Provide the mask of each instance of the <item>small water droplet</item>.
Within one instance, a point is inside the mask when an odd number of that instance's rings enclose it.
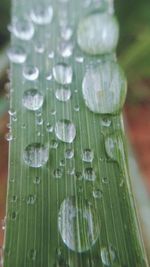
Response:
[[[83,173],[84,179],[88,181],[95,181],[96,177],[95,171],[94,171],[92,167],[89,167],[85,169]]]
[[[36,124],[40,126],[43,125],[43,119],[40,115],[39,117],[36,117],[35,122],[36,120]]]
[[[62,178],[63,172],[62,174],[62,169],[58,168],[56,169],[55,169],[53,173],[54,177],[54,178],[58,179]]]
[[[97,221],[97,217],[95,209],[90,203],[80,198],[76,199],[75,197],[69,197],[62,202],[58,216],[58,225],[59,231],[63,241],[67,246],[70,249],[79,253],[87,251],[94,245],[98,237],[99,233],[99,229]]]
[[[50,24],[52,20],[53,16],[53,10],[52,6],[50,6],[46,7],[46,6],[42,4],[40,5],[34,6],[34,8],[31,12],[31,18],[34,23],[39,25],[43,25]]]
[[[55,55],[54,52],[55,51],[50,51],[48,55],[48,58],[53,59]]]
[[[61,36],[65,41],[69,41],[71,38],[73,34],[73,30],[69,27],[65,27],[67,26],[63,27],[62,26],[61,32]]]
[[[9,111],[8,109],[8,114],[11,116],[16,116],[16,110],[12,109],[10,109]]]
[[[56,123],[55,128],[55,133],[58,139],[64,142],[68,143],[72,143],[74,140],[76,136],[76,130],[75,126],[71,121],[64,119],[65,120],[61,120]]]
[[[43,104],[44,100],[44,97],[41,92],[36,89],[30,89],[26,91],[25,91],[23,95],[22,102],[24,106],[25,107],[29,110],[35,111],[41,108]]]
[[[74,108],[75,111],[78,112],[80,111],[80,106],[79,105],[75,105]]]
[[[35,50],[36,52],[41,54],[42,53],[43,53],[45,49],[44,44],[40,41],[36,41],[35,46]]]
[[[109,182],[109,181],[108,177],[104,177],[103,176],[102,181],[104,184],[108,184]]]
[[[48,73],[47,77],[46,75],[46,80],[49,81],[53,80],[52,79],[52,74],[50,73]]]
[[[34,205],[36,201],[36,195],[33,195],[31,194],[27,197],[26,202],[28,205]]]
[[[58,142],[57,141],[53,139],[54,140],[51,140],[50,144],[50,148],[57,149],[58,147]]]
[[[36,67],[31,65],[27,65],[25,66],[24,66],[23,70],[23,74],[24,78],[30,81],[35,81],[39,76],[39,69]]]
[[[29,145],[25,148],[23,156],[25,163],[29,166],[34,168],[38,168],[41,167],[47,163],[49,156],[49,151],[48,147],[39,143],[34,143]]]
[[[65,166],[65,160],[62,159],[60,162],[60,166],[62,167]]]
[[[83,19],[79,24],[77,35],[77,41],[80,48],[85,52],[92,55],[99,55],[109,53],[115,50],[116,46],[117,46],[119,34],[119,30],[118,23],[115,17],[110,15],[106,13],[95,13],[91,15],[84,18]]]
[[[11,220],[16,220],[17,216],[17,212],[15,211],[13,211],[10,215]]]
[[[79,181],[81,181],[83,179],[83,175],[82,172],[78,171],[76,171],[75,174],[75,178]]]
[[[117,132],[114,134],[110,135],[106,137],[105,142],[105,146],[106,152],[109,157],[110,158],[115,161],[119,161],[123,159],[122,158],[124,154],[124,145],[123,141],[122,137],[123,138],[119,132],[117,134]]]
[[[33,181],[33,183],[37,185],[40,184],[41,180],[42,179],[38,176],[36,176]]]
[[[35,249],[31,249],[28,254],[29,259],[33,261],[37,260],[36,259],[36,257],[37,253]]]
[[[94,158],[94,154],[92,150],[90,149],[84,149],[82,153],[82,160],[85,162],[92,162]]]
[[[54,109],[51,110],[51,115],[55,116],[56,114],[56,110]]]
[[[72,81],[73,73],[72,68],[71,66],[64,63],[61,63],[57,64],[57,65],[53,67],[53,75],[55,79],[58,83],[63,85],[68,84],[70,84]]]
[[[95,189],[93,192],[93,197],[97,199],[98,199],[102,198],[103,194],[103,192],[99,189]]]
[[[74,150],[72,149],[66,149],[65,154],[65,158],[68,159],[72,159],[74,156]]]
[[[59,46],[58,47],[58,52],[62,57],[67,58],[71,56],[72,56],[74,47],[72,43],[70,42],[60,42]]]
[[[54,128],[53,125],[52,125],[49,123],[47,123],[46,128],[47,132],[52,133]]]
[[[85,102],[85,103],[90,110],[95,113],[106,114],[116,113],[120,111],[124,103],[126,95],[127,87],[126,80],[124,74],[118,64],[114,62],[109,61],[101,63],[97,68],[92,66],[87,70],[83,80],[82,87],[82,91]]]
[[[18,197],[17,195],[13,195],[11,201],[11,202],[15,203],[16,201],[17,203]]]
[[[58,100],[64,102],[68,101],[71,97],[71,90],[70,89],[60,88],[56,90],[55,95]]]
[[[5,139],[9,142],[13,140],[13,136],[11,132],[9,132],[5,134]]]
[[[102,126],[105,127],[110,127],[112,122],[109,118],[103,118],[101,122]]]
[[[27,55],[23,47],[15,45],[13,46],[11,46],[8,51],[7,54],[10,61],[17,64],[21,64],[25,62],[27,57]]]
[[[104,246],[101,250],[101,255],[102,263],[107,266],[109,266],[114,263],[116,256],[115,250],[114,250],[112,246],[107,247],[109,248],[105,247]]]
[[[75,62],[82,63],[84,62],[84,58],[82,57],[77,56],[75,59],[77,61]]]
[[[18,38],[22,40],[27,40],[25,41],[31,40],[34,34],[34,27],[32,23],[28,20],[24,18],[20,17],[22,18],[15,19],[13,22],[12,29],[13,34]]]

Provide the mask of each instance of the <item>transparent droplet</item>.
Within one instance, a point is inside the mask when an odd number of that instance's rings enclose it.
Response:
[[[110,15],[107,13],[95,13],[91,15],[84,18],[79,24],[77,35],[77,41],[80,48],[85,52],[92,55],[97,55],[109,53],[115,50],[118,42],[119,32],[118,22],[117,21],[115,17]]]
[[[36,80],[39,76],[39,69],[36,67],[31,65],[28,65],[24,66],[23,70],[23,74],[24,78],[30,81],[32,81]]]
[[[48,55],[48,58],[53,59],[55,54],[54,55],[54,51],[50,51]]]
[[[54,177],[54,178],[58,179],[62,178],[63,173],[62,170],[63,169],[58,168],[56,169],[55,169],[53,173]]]
[[[94,245],[98,237],[99,233],[99,227],[98,227],[96,211],[92,204],[80,198],[76,199],[75,197],[69,197],[62,202],[58,216],[58,225],[59,231],[63,241],[69,249],[79,253],[87,251]]]
[[[28,205],[34,205],[36,201],[36,195],[34,195],[30,194],[27,198],[27,199],[26,201]]]
[[[92,150],[90,149],[84,149],[82,153],[82,160],[86,162],[92,162],[94,158],[94,154]]]
[[[85,101],[85,103],[90,110],[95,113],[107,114],[116,113],[120,111],[125,101],[127,86],[126,80],[124,74],[118,64],[114,62],[109,61],[101,63],[98,67],[91,67],[87,70],[83,80],[82,87],[83,96]]]
[[[8,109],[8,114],[11,116],[16,116],[16,110],[12,109],[10,109],[9,111]]]
[[[50,6],[46,7],[45,5],[41,4],[42,5],[38,5],[34,6],[33,10],[31,12],[31,18],[34,23],[39,25],[43,25],[50,24],[52,20],[53,16],[53,10],[52,6]]]
[[[68,101],[71,97],[71,90],[70,89],[60,88],[56,90],[55,95],[58,100],[64,102]]]
[[[108,177],[104,177],[103,176],[102,181],[104,184],[108,184],[109,182],[109,181]]]
[[[47,77],[46,75],[46,80],[49,81],[53,80],[52,79],[52,74],[50,73],[48,73]]]
[[[43,118],[41,116],[37,116],[39,117],[36,117],[35,121],[37,125],[41,125],[39,126],[43,125]]]
[[[74,47],[72,43],[68,42],[61,42],[58,47],[58,52],[62,57],[67,58],[71,56],[72,56]]]
[[[38,185],[39,183],[40,185],[41,180],[42,179],[38,176],[36,176],[33,181],[33,183]]]
[[[60,166],[62,167],[65,166],[65,160],[62,159],[60,162]]]
[[[35,111],[39,109],[43,106],[44,98],[44,97],[41,92],[36,89],[30,89],[26,91],[25,91],[23,95],[22,102],[24,106],[25,107],[29,110]]]
[[[65,158],[68,159],[72,159],[74,156],[74,150],[72,149],[66,149],[65,154]]]
[[[94,190],[93,191],[93,197],[97,199],[98,199],[102,198],[103,194],[103,193],[100,189],[96,189]]]
[[[15,45],[13,46],[11,46],[7,52],[8,57],[10,61],[17,64],[21,64],[25,62],[27,57],[27,55],[23,47]]]
[[[37,260],[36,259],[36,257],[37,253],[35,249],[31,249],[28,254],[29,259],[33,261]]]
[[[79,56],[75,58],[76,62],[81,63],[85,62],[84,61],[84,58],[83,57],[79,57]]]
[[[11,220],[16,220],[17,216],[17,212],[15,211],[13,211],[10,215]]]
[[[102,126],[105,127],[110,127],[112,122],[109,118],[103,118],[101,122]]]
[[[78,171],[76,171],[75,174],[75,178],[79,181],[83,179],[83,175],[82,172]]]
[[[107,155],[113,160],[116,161],[120,161],[122,158],[124,154],[124,147],[123,138],[120,133],[115,132],[117,133],[110,135],[105,138],[105,147]]]
[[[102,263],[107,266],[111,266],[114,262],[116,257],[116,255],[115,251],[112,246],[107,247],[109,248],[105,247],[104,246],[101,250],[101,255]]]
[[[14,35],[18,38],[22,40],[27,40],[25,41],[31,40],[34,34],[34,27],[32,23],[28,20],[24,18],[17,18],[19,19],[15,19],[12,26],[12,31]]]
[[[39,41],[36,41],[35,46],[35,51],[38,53],[43,53],[45,49],[43,42]]]
[[[72,81],[73,74],[72,67],[64,63],[60,63],[58,64],[54,67],[53,68],[53,75],[55,79],[58,83],[63,85],[68,84],[70,84]]]
[[[5,139],[9,142],[13,140],[13,136],[11,132],[9,132],[5,134]]]
[[[48,146],[43,145],[39,143],[34,143],[29,145],[25,148],[23,156],[25,163],[29,166],[34,168],[38,168],[41,167],[47,163],[49,156],[49,151]]]
[[[50,144],[50,148],[57,149],[58,147],[58,142],[55,140],[51,140]]]
[[[11,201],[11,202],[15,203],[16,201],[17,203],[18,197],[17,195],[13,195]]]
[[[53,125],[52,125],[49,123],[47,123],[46,128],[47,132],[52,133],[54,128]]]
[[[61,30],[61,36],[65,41],[69,41],[71,38],[73,34],[73,32],[72,28],[68,27],[63,27]]]
[[[84,179],[88,181],[95,181],[96,177],[95,171],[94,171],[92,167],[89,167],[85,169],[83,173]]]
[[[74,108],[74,109],[77,113],[78,111],[79,113],[80,107],[79,105],[75,105]]]
[[[67,120],[63,119],[65,120],[61,120],[56,123],[55,128],[55,133],[58,139],[64,142],[68,143],[72,143],[74,141],[76,134],[76,130],[75,126],[71,121]]]

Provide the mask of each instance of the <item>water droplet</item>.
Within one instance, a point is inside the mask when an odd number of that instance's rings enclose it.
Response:
[[[96,177],[95,170],[94,172],[93,168],[89,167],[85,169],[83,173],[84,179],[88,181],[95,181]]]
[[[98,237],[99,233],[99,229],[97,221],[97,217],[95,208],[88,202],[80,198],[76,199],[75,197],[69,197],[62,202],[59,213],[58,218],[58,226],[60,234],[62,238],[62,239],[69,249],[80,253],[86,251],[88,251],[95,243]]]
[[[51,140],[50,144],[50,148],[57,149],[58,147],[58,142],[55,140]]]
[[[11,201],[11,202],[15,203],[13,202],[17,202],[18,198],[17,195],[13,195]]]
[[[54,67],[53,68],[53,75],[55,79],[58,83],[63,85],[68,84],[70,84],[72,81],[73,74],[72,67],[64,63],[60,63],[58,64]]]
[[[117,46],[119,34],[119,30],[118,23],[115,17],[110,15],[106,13],[95,13],[91,15],[84,18],[79,24],[77,35],[77,41],[80,48],[85,52],[92,55],[97,55],[109,53],[115,50],[116,46]]]
[[[60,88],[56,90],[55,95],[58,100],[64,102],[68,101],[71,97],[71,90],[70,89]]]
[[[63,119],[65,120],[61,120],[56,123],[55,129],[55,133],[58,139],[64,142],[68,143],[72,143],[74,141],[76,134],[76,130],[75,126],[71,121],[67,120]]]
[[[54,55],[54,51],[50,51],[48,55],[48,58],[53,59],[55,54]]]
[[[36,259],[36,257],[37,253],[35,249],[31,249],[29,252],[28,257],[29,255],[29,259],[35,261]]]
[[[79,56],[75,58],[76,62],[81,63],[85,62],[84,61],[84,58],[83,57],[79,57]]]
[[[113,264],[115,260],[116,256],[115,250],[114,250],[112,246],[109,246],[109,248],[105,247],[104,246],[101,250],[101,255],[102,263],[107,266],[111,266],[111,264]]]
[[[36,41],[35,47],[35,51],[38,53],[43,53],[45,49],[44,44],[40,41]]]
[[[34,23],[39,25],[43,25],[50,24],[52,20],[53,16],[53,8],[50,6],[47,7],[42,4],[40,5],[34,6],[34,8],[31,12],[31,18]]]
[[[1,220],[1,226],[3,231],[5,231],[6,227],[6,217],[5,215],[4,219]]]
[[[43,125],[43,118],[40,116],[38,116],[38,118],[37,116],[35,120],[37,125]]]
[[[58,47],[58,52],[62,57],[67,58],[71,56],[72,56],[74,47],[72,43],[68,42],[61,42]]]
[[[101,122],[102,126],[105,127],[110,127],[112,122],[109,118],[103,118]]]
[[[33,183],[37,185],[40,184],[41,180],[42,179],[38,176],[36,176],[33,181]]]
[[[75,105],[74,108],[75,111],[78,112],[79,112],[80,108],[79,105]]]
[[[52,79],[52,74],[50,73],[48,73],[47,77],[46,75],[46,80],[49,81],[53,80]]]
[[[11,116],[15,116],[16,114],[16,110],[12,109],[10,109],[9,111],[8,109],[8,114]]]
[[[63,27],[62,26],[61,32],[61,36],[65,41],[69,41],[71,38],[73,34],[73,30],[69,27],[65,27],[67,26]]]
[[[65,160],[62,159],[60,162],[60,166],[63,166],[61,167],[65,166]]]
[[[54,178],[58,179],[62,178],[63,172],[62,174],[62,169],[58,168],[56,169],[55,169],[53,173],[54,177]]]
[[[74,150],[72,149],[66,149],[65,154],[65,158],[68,159],[72,159],[74,156]]]
[[[5,139],[9,142],[13,140],[13,136],[11,132],[9,132],[5,134]]]
[[[23,156],[25,163],[29,166],[34,168],[38,168],[41,167],[47,163],[49,156],[49,152],[48,147],[39,143],[34,143],[29,145],[25,148]]]
[[[104,184],[108,184],[109,182],[109,181],[108,177],[104,177],[103,176],[102,181]]]
[[[34,27],[32,23],[28,20],[24,18],[20,17],[22,18],[15,19],[12,26],[12,31],[14,35],[18,38],[22,40],[27,40],[25,41],[31,40],[34,34]]]
[[[116,133],[106,137],[105,142],[105,147],[107,155],[113,160],[116,161],[120,161],[122,159],[122,155],[124,155],[124,147],[123,140],[121,134],[116,132]]]
[[[10,216],[11,220],[16,220],[17,216],[17,212],[15,211],[13,211]]]
[[[36,67],[31,65],[28,65],[24,66],[23,70],[23,74],[24,78],[30,81],[32,81],[36,80],[39,76],[39,69]]]
[[[83,179],[83,175],[82,172],[78,171],[76,171],[75,174],[75,178],[79,181],[81,181]]]
[[[84,99],[87,106],[90,110],[96,113],[107,114],[116,113],[121,110],[125,100],[127,88],[126,80],[124,74],[118,64],[114,62],[109,61],[101,63],[98,67],[90,67],[87,71],[84,77],[82,85],[82,90]]]
[[[29,205],[34,205],[36,201],[36,195],[34,195],[30,194],[27,198],[26,203]]]
[[[25,91],[23,95],[22,102],[24,106],[25,107],[29,110],[35,111],[41,108],[43,104],[44,100],[44,98],[41,92],[40,92],[36,89],[30,89],[26,91]]]
[[[95,189],[93,192],[93,197],[97,199],[98,199],[102,198],[103,194],[103,192],[99,189]]]
[[[86,162],[92,162],[94,158],[94,154],[92,150],[90,149],[84,149],[82,153],[82,160]]]
[[[14,63],[21,64],[25,62],[27,57],[27,55],[24,49],[20,46],[13,45],[15,46],[11,46],[8,51],[7,54],[10,61]]]
[[[46,126],[47,132],[52,133],[54,128],[53,125],[52,125],[49,123],[48,122]]]

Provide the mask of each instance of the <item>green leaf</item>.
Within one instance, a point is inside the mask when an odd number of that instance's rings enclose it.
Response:
[[[49,1],[38,0],[29,2],[22,0],[13,2],[12,15],[16,24],[12,30],[12,49],[9,55],[11,60],[22,64],[11,63],[12,76],[11,83],[13,89],[11,93],[10,114],[12,139],[10,143],[9,170],[9,181],[7,201],[6,230],[4,248],[4,267],[29,267],[33,266],[56,267],[96,267],[103,266],[126,267],[144,267],[148,266],[142,239],[140,232],[131,188],[129,175],[122,115],[119,113],[125,100],[126,84],[124,76],[117,64],[113,54],[107,55],[91,56],[82,52],[77,44],[76,34],[79,20],[82,25],[82,20],[95,9],[95,1],[88,8],[82,5],[84,1],[51,1],[54,12],[52,23],[52,10],[49,6]],[[91,27],[92,35],[94,32],[94,42],[88,43],[92,52],[91,44],[94,44],[94,54],[100,44],[96,42],[99,37],[99,28],[97,24],[99,17]],[[116,39],[112,43],[113,31],[110,36],[106,21],[106,36],[110,44],[104,43],[107,52],[114,51]],[[44,20],[40,16],[34,16],[38,6],[46,8]],[[103,11],[108,9],[107,2],[103,1],[101,7]],[[57,45],[68,45],[67,38],[72,40],[67,49]],[[25,19],[30,15],[35,25]],[[84,38],[88,41],[88,27]],[[101,51],[100,46],[97,51]]]

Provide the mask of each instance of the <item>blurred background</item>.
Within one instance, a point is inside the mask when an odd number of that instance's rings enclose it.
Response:
[[[140,184],[145,187],[150,200],[150,0],[116,0],[115,2],[117,15],[120,25],[120,40],[118,50],[119,61],[126,73],[128,80],[128,94],[124,111],[126,123],[126,130],[135,155],[138,163],[137,176],[141,173],[140,180]],[[8,131],[8,91],[9,87],[8,82],[8,64],[5,52],[6,48],[9,43],[9,33],[7,30],[10,18],[10,0],[1,0],[0,3],[0,78],[0,220],[1,224],[0,231],[0,246],[2,245],[3,235],[3,221],[5,214],[6,188],[7,182],[7,171],[8,149],[8,143],[5,138],[5,135]],[[135,179],[135,186],[138,182]]]

